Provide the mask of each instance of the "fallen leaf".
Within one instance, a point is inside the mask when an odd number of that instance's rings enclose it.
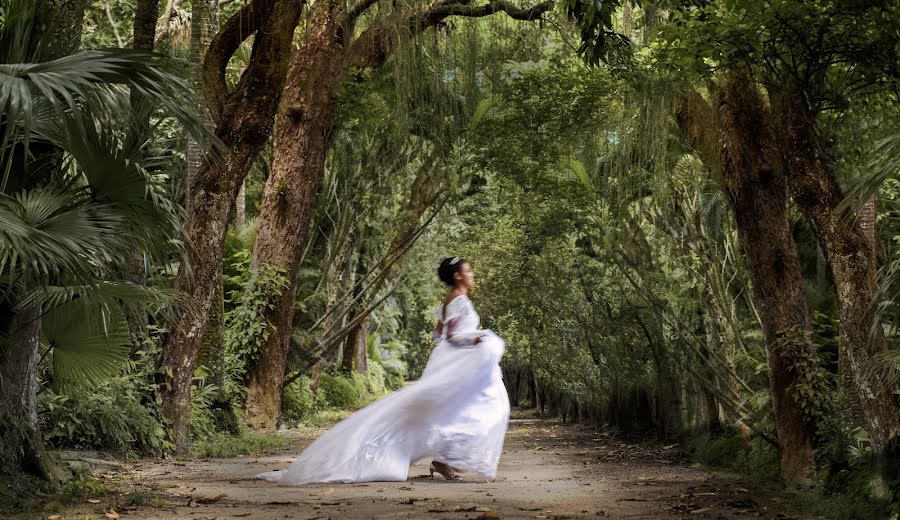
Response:
[[[99,499],[86,499],[86,502],[93,504],[97,504],[101,502]]]
[[[318,493],[314,493],[311,495],[316,496],[327,496],[332,494],[336,491],[334,487],[330,487]]]
[[[408,491],[413,490],[413,488],[406,486],[402,486],[397,489],[402,490]]]
[[[51,515],[47,517],[47,520],[58,520],[61,518],[60,515]]]
[[[119,518],[119,517],[118,513],[113,510],[110,510],[105,512],[106,517],[111,519],[115,519]]]
[[[689,513],[692,514],[698,514],[710,511],[713,508],[706,507],[708,508],[703,508],[690,511]]]
[[[714,496],[717,494],[714,492],[703,492],[699,493],[695,493],[694,496]]]

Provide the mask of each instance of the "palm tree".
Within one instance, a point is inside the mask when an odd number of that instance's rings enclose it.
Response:
[[[176,118],[201,142],[210,142],[196,116],[184,108],[192,106],[188,84],[172,71],[172,63],[159,55],[133,50],[98,50],[78,52],[46,61],[48,42],[35,33],[35,6],[27,0],[0,1],[0,426],[0,472],[26,472],[54,481],[65,475],[44,452],[38,430],[36,402],[37,372],[43,336],[45,354],[53,352],[54,376],[60,382],[90,382],[124,366],[130,344],[119,302],[131,299],[170,300],[174,293],[117,280],[125,255],[136,247],[152,257],[166,258],[179,251],[180,212],[167,193],[168,181],[161,168],[164,159],[149,152],[151,128],[141,124],[150,108],[131,109],[129,92],[141,93],[149,107],[160,108]]]

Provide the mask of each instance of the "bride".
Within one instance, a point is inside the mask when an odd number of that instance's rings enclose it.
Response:
[[[460,257],[443,259],[438,269],[438,277],[451,288],[439,311],[434,337],[437,342],[420,379],[355,413],[335,426],[312,443],[286,470],[261,473],[256,477],[284,485],[296,485],[314,482],[406,481],[411,463],[432,457],[430,469],[432,479],[436,471],[448,480],[460,480],[457,470],[473,472],[487,478],[494,478],[502,449],[509,416],[509,401],[498,364],[504,352],[504,341],[489,330],[478,330],[480,319],[467,295],[474,283],[474,274],[470,264]]]

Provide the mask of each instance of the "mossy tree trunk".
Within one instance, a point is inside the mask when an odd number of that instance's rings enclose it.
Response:
[[[191,384],[211,308],[218,292],[224,241],[234,199],[253,162],[268,140],[287,71],[293,35],[301,14],[302,2],[295,0],[254,0],[229,19],[214,38],[206,54],[203,67],[203,89],[216,123],[216,134],[224,146],[204,164],[192,184],[191,201],[187,209],[185,234],[191,246],[189,265],[180,266],[175,285],[195,302],[192,312],[178,315],[164,344],[161,368],[164,380],[162,395],[164,417],[169,423],[178,453],[186,453],[189,447]],[[228,61],[241,43],[255,33],[250,62],[234,89],[229,91],[224,76]]]
[[[900,404],[892,388],[869,377],[867,373],[870,360],[887,351],[887,345],[881,326],[873,324],[875,297],[877,290],[877,258],[874,241],[868,236],[860,221],[840,212],[840,206],[845,198],[823,148],[814,115],[801,94],[787,89],[770,88],[772,110],[777,121],[781,148],[787,168],[787,178],[793,200],[812,225],[834,279],[839,308],[841,338],[839,359],[853,383],[874,452],[882,457],[893,435],[900,435]],[[899,463],[895,447],[889,455],[895,465]]]
[[[711,104],[695,93],[687,94],[679,109],[678,122],[681,129],[719,183],[732,210],[751,276],[754,299],[759,310],[766,344],[770,387],[775,407],[776,428],[780,451],[782,473],[787,479],[801,481],[811,478],[814,470],[815,424],[806,417],[792,390],[800,377],[795,368],[797,360],[788,359],[778,347],[779,341],[787,335],[810,331],[810,321],[800,269],[799,254],[790,232],[787,202],[787,182],[763,100],[752,77],[733,70],[722,81]]]

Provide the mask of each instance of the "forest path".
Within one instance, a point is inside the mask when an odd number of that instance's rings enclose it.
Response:
[[[485,481],[470,477],[459,483],[427,478],[427,461],[412,466],[408,482],[349,484],[320,484],[283,488],[251,478],[257,472],[285,468],[296,454],[324,430],[301,435],[292,447],[267,456],[197,461],[142,461],[104,477],[122,493],[98,504],[87,504],[66,511],[60,518],[120,518],[219,520],[240,518],[259,519],[321,519],[418,518],[441,519],[534,518],[723,519],[742,518],[797,519],[806,517],[786,512],[786,496],[770,489],[764,490],[739,478],[707,471],[678,457],[676,448],[652,443],[630,443],[593,428],[563,424],[557,420],[529,417],[518,411],[511,421],[497,480]]]

